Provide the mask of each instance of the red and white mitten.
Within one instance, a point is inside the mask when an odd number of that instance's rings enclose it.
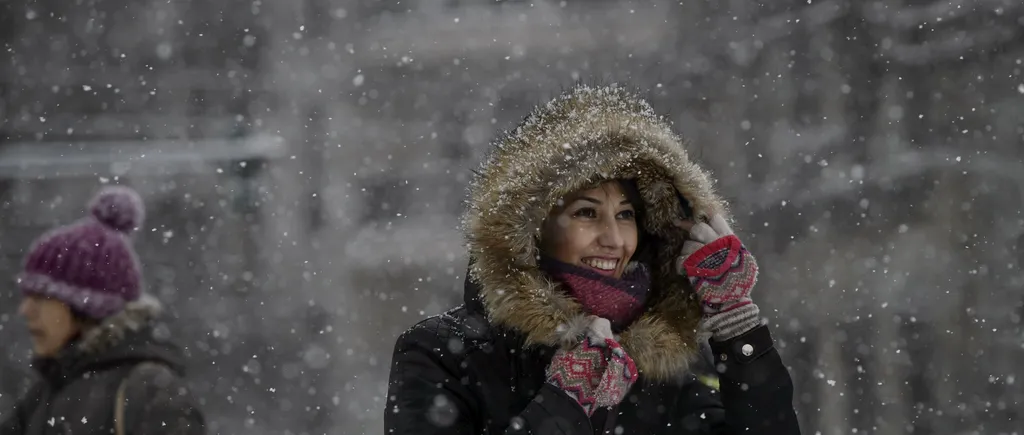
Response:
[[[580,343],[574,347],[558,349],[547,370],[547,382],[561,389],[580,404],[589,417],[597,408],[614,406],[621,402],[637,378],[637,371],[633,361],[613,338],[609,321],[602,318],[595,318]]]
[[[679,273],[687,277],[696,293],[701,299],[704,315],[704,324],[711,332],[715,341],[726,341],[760,326],[759,309],[748,296],[756,283],[758,268],[755,259],[734,234],[722,216],[715,216],[710,219],[710,225],[702,222],[694,225],[690,230],[690,239],[684,243],[683,250],[677,262]]]

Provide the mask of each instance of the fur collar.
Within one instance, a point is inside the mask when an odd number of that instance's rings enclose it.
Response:
[[[644,228],[659,240],[652,268],[652,292],[646,312],[619,336],[621,344],[636,363],[641,374],[650,381],[673,380],[689,372],[689,364],[699,356],[701,310],[686,279],[675,272],[674,263],[684,240],[684,234],[671,223],[682,216],[677,191],[683,194],[699,218],[718,213],[728,216],[726,205],[715,192],[710,174],[687,157],[683,140],[673,133],[669,123],[639,97],[620,88],[577,86],[532,112],[517,128],[501,137],[471,183],[469,206],[463,221],[472,262],[470,277],[479,284],[482,304],[492,324],[523,333],[528,345],[568,346],[585,326],[586,318],[579,305],[539,270],[537,238],[544,218],[560,197],[604,179],[635,178],[647,210]]]
[[[122,342],[129,333],[137,332],[150,325],[152,321],[162,313],[163,307],[157,299],[144,293],[138,300],[126,304],[122,311],[105,319],[97,326],[85,331],[77,347],[77,351],[82,354],[96,354],[113,347]]]

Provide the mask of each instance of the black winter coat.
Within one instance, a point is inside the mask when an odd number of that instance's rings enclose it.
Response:
[[[472,284],[468,284],[466,304],[446,313],[421,322],[400,337],[395,348],[385,421],[388,434],[632,434],[800,434],[792,405],[793,389],[790,377],[765,326],[725,343],[711,343],[719,376],[720,391],[712,388],[704,379],[714,376],[709,365],[700,364],[690,373],[673,382],[651,382],[642,376],[621,404],[612,410],[600,409],[590,419],[575,401],[559,389],[545,383],[545,370],[553,354],[552,347],[526,348],[521,334],[493,327],[486,319],[481,303],[475,298]],[[742,353],[743,344],[750,344],[760,352],[747,356]]]
[[[12,411],[1,415],[0,435],[111,435],[115,433],[115,404],[118,390],[124,381],[124,435],[205,435],[203,415],[196,407],[183,378],[183,359],[179,350],[170,343],[157,337],[165,334],[155,332],[151,319],[159,312],[159,305],[151,298],[127,305],[124,311],[108,319],[100,326],[88,332],[79,340],[69,346],[56,358],[33,361],[33,367],[41,377],[20,400]]]
[[[673,222],[685,218],[705,220],[716,214],[730,220],[726,204],[715,192],[710,174],[688,158],[683,142],[645,101],[620,88],[578,86],[533,111],[518,127],[500,138],[473,179],[464,223],[471,262],[464,305],[422,322],[400,336],[394,350],[385,419],[387,434],[594,434],[798,434],[791,379],[766,327],[760,327],[725,343],[709,343],[715,357],[702,356],[706,331],[701,331],[702,310],[687,279],[676,272],[675,265],[687,236]],[[575,345],[589,319],[578,303],[538,268],[538,235],[550,210],[566,195],[608,179],[631,179],[641,198],[633,198],[639,232],[637,252],[631,259],[649,267],[652,280],[643,315],[617,334],[617,341],[636,364],[640,379],[617,407],[597,411],[590,419],[574,400],[545,381],[545,371],[555,349]],[[700,373],[719,374],[720,391],[699,380]]]

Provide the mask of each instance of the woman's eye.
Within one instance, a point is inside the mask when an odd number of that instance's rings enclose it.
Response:
[[[634,220],[635,218],[635,211],[631,210],[626,210],[619,213],[619,218],[622,219]]]
[[[592,218],[597,218],[597,211],[592,208],[583,208],[576,211],[573,216],[577,217]]]

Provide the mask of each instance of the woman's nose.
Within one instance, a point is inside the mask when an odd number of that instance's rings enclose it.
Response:
[[[22,299],[19,305],[18,312],[21,316],[26,318],[29,316],[32,309],[32,305],[33,303],[31,299],[26,297]]]
[[[623,238],[620,230],[615,223],[610,223],[602,226],[603,230],[599,239],[599,243],[603,246],[613,248],[620,248],[623,244]]]

